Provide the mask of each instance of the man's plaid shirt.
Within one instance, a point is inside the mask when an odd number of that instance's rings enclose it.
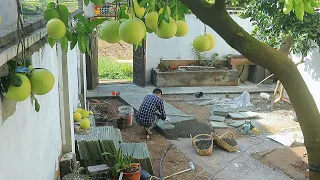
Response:
[[[164,120],[166,119],[163,100],[155,95],[156,94],[149,94],[151,95],[146,95],[140,107],[139,111],[137,115],[137,120],[138,124],[140,124],[144,126],[150,126],[156,119],[156,111],[159,111],[160,115],[160,118]]]

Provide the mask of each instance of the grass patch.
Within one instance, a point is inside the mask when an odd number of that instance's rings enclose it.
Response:
[[[133,77],[133,68],[132,64],[128,63],[120,63],[116,61],[117,60],[111,57],[99,57],[98,68],[99,78],[102,79],[112,79],[123,80],[132,81]]]

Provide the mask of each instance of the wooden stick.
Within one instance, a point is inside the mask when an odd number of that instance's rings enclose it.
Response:
[[[185,115],[177,114],[165,114],[168,116],[174,116],[187,117],[194,117],[190,115]]]

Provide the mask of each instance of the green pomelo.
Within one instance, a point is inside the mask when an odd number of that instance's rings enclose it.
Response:
[[[141,20],[137,18],[132,18],[134,19],[129,19],[124,22],[120,25],[119,32],[120,38],[124,41],[130,44],[136,44],[140,42],[145,36],[146,32],[146,28],[145,24]]]
[[[55,81],[54,75],[48,70],[46,69],[34,69],[31,73],[30,79],[31,85],[31,91],[33,94],[42,95],[46,94],[51,91],[54,85]]]
[[[151,34],[157,31],[155,30],[157,29],[151,29],[147,27],[146,26],[146,31]]]
[[[168,23],[164,21],[163,21],[159,24],[158,31],[160,32],[158,32],[162,38],[166,39],[170,39],[170,38],[174,37],[177,31],[177,26],[175,22],[171,17],[170,19],[170,23]]]
[[[152,12],[148,13],[145,19],[146,26],[151,29],[155,29],[157,28],[158,20],[159,16],[157,12]]]
[[[83,129],[90,129],[90,123],[89,119],[85,119],[81,120],[80,124],[80,128]]]
[[[66,32],[66,28],[63,22],[59,19],[53,19],[49,20],[46,26],[47,33],[49,37],[56,39],[60,39],[64,37]]]
[[[105,41],[109,43],[118,43],[121,39],[119,35],[119,31],[120,23],[116,21],[108,21],[104,23],[100,29],[99,36]]]
[[[31,92],[31,85],[30,81],[25,75],[20,73],[16,73],[16,75],[20,77],[22,81],[22,83],[20,87],[16,87],[10,84],[7,93],[5,95],[5,97],[9,99],[14,101],[19,102],[23,101],[28,98]]]
[[[208,49],[206,50],[208,51],[212,50],[215,46],[216,45],[216,41],[214,37],[210,34],[205,34],[206,38],[207,36],[210,42],[210,45]]]
[[[199,35],[201,36],[197,36],[193,41],[193,47],[196,51],[201,52],[207,51],[210,46],[210,41],[208,37],[204,35]]]
[[[188,29],[188,25],[185,21],[179,20],[177,21],[176,22],[177,27],[177,31],[175,35],[175,36],[180,37],[181,37],[185,36],[188,32],[189,28]]]
[[[140,7],[139,2],[138,4],[137,0],[135,0],[133,1],[134,5],[134,10],[136,15],[140,18],[142,18],[144,16],[145,12],[146,11],[144,7]]]

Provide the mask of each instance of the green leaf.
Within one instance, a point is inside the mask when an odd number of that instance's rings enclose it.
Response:
[[[66,31],[66,34],[65,34],[69,41],[71,41],[71,33],[68,28]]]
[[[51,9],[54,8],[56,4],[54,3],[56,2],[49,2],[47,5],[47,9]]]
[[[48,21],[55,18],[59,18],[59,14],[57,10],[55,9],[47,9],[44,13],[44,20],[47,21]]]
[[[100,19],[95,19],[90,22],[91,26],[95,27],[96,26],[101,24],[107,20],[107,18],[102,18]]]
[[[167,11],[166,11],[162,14],[164,14],[163,19],[166,23],[170,23],[170,17]]]
[[[49,44],[51,47],[52,49],[53,47],[56,43],[56,39],[53,38],[48,36],[47,40]]]
[[[90,24],[89,20],[82,15],[80,14],[78,14],[74,17],[82,23],[82,24],[86,26]]]
[[[78,34],[78,45],[81,53],[85,53],[86,51],[86,43],[85,36],[81,34]]]
[[[29,59],[24,59],[25,68],[26,67],[30,67],[28,66],[32,65],[32,60],[28,58]]]
[[[71,51],[76,45],[78,41],[78,38],[76,33],[72,33],[72,35],[70,45],[70,46]]]
[[[142,0],[139,4],[140,7],[146,7],[147,3],[152,0]]]
[[[64,51],[68,51],[68,38],[65,36],[61,39],[60,40],[61,49]]]
[[[84,3],[87,7],[88,5],[90,1],[91,0],[84,0]]]
[[[1,84],[0,82],[1,87],[1,91],[4,93],[7,93],[8,89],[10,85],[10,81],[8,77],[2,77],[1,80]]]
[[[69,13],[68,9],[65,5],[59,4],[58,11],[60,16],[60,20],[64,23],[66,27],[68,27],[68,23]]]
[[[11,73],[9,79],[10,77],[10,84],[16,87],[20,87],[22,84],[22,79],[14,73]]]
[[[7,63],[9,70],[10,71],[15,71],[16,65],[15,61],[13,60],[9,61]]]
[[[40,111],[40,105],[37,99],[35,98],[34,97],[35,101],[35,111],[38,112]]]

